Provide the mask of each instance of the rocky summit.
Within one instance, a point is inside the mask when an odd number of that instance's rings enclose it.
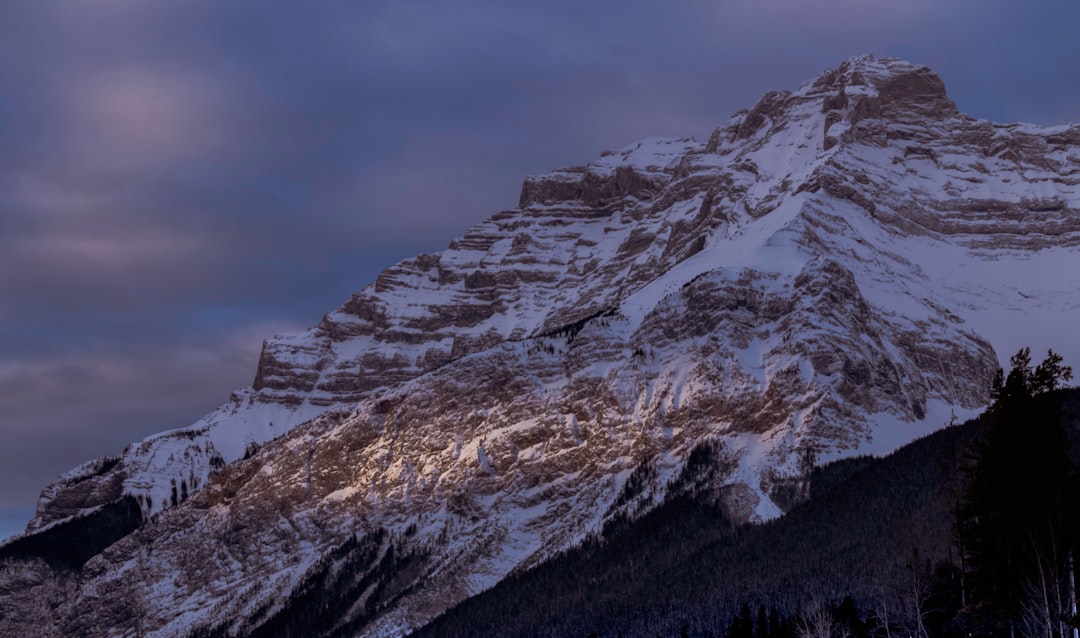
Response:
[[[718,460],[692,488],[715,498],[735,521],[775,519],[797,502],[813,464],[855,453],[884,453],[985,406],[999,362],[1022,345],[1052,346],[1074,362],[1080,353],[1073,331],[1080,303],[1072,273],[1080,272],[1080,127],[990,123],[961,114],[934,72],[899,59],[854,58],[791,91],[771,92],[715,130],[708,140],[650,138],[578,166],[524,179],[518,208],[497,213],[435,255],[420,255],[388,269],[307,332],[267,340],[251,386],[193,426],[163,433],[71,470],[45,489],[26,532],[0,546],[0,634],[15,636],[272,636],[288,623],[296,601],[319,590],[327,601],[315,635],[399,636],[460,601],[577,543],[612,520],[638,517],[663,502],[693,450],[707,443]]]

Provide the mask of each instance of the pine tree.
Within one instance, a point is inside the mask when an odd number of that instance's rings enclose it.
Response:
[[[1034,372],[1031,368],[1030,348],[1026,347],[1020,350],[1010,358],[1011,370],[1005,378],[1004,386],[997,403],[1016,403],[1031,398]]]
[[[1032,377],[1032,395],[1053,391],[1072,378],[1072,371],[1071,366],[1063,366],[1063,357],[1050,349],[1047,354],[1047,358],[1035,368]]]
[[[770,638],[780,638],[782,635],[782,627],[780,618],[777,609],[771,606],[769,618],[769,632]]]
[[[769,625],[765,607],[763,604],[759,606],[755,630],[755,638],[769,638]]]
[[[754,621],[751,609],[748,603],[743,603],[740,613],[739,621],[741,628],[741,635],[745,638],[754,638]]]
[[[850,595],[845,596],[835,613],[837,623],[846,629],[846,633],[855,638],[865,638],[868,634],[866,626],[861,617],[857,607],[852,597]]]
[[[743,638],[743,632],[738,615],[734,616],[725,634],[724,633],[725,638]]]
[[[1045,580],[1044,562],[1047,556],[1064,557],[1063,540],[1072,536],[1067,533],[1068,508],[1064,508],[1069,471],[1064,435],[1059,417],[1052,402],[1035,398],[1071,377],[1071,372],[1051,350],[1043,363],[1032,370],[1029,349],[1024,347],[1011,358],[1012,369],[995,391],[995,403],[984,417],[987,422],[985,438],[970,477],[965,500],[958,518],[971,585],[969,614],[979,610],[992,616],[984,620],[1001,631],[1010,633],[1018,628],[1028,587],[1034,578]]]

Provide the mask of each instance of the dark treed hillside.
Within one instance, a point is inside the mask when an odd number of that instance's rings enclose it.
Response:
[[[413,634],[416,638],[495,636],[681,636],[723,636],[744,605],[773,608],[787,618],[816,604],[834,607],[850,595],[863,617],[885,618],[891,626],[921,635],[946,635],[961,604],[961,559],[957,533],[957,506],[964,500],[991,418],[944,429],[881,459],[848,459],[815,470],[810,499],[771,523],[733,529],[720,509],[687,496],[672,500],[638,521],[605,532],[604,537],[510,579],[457,606]],[[1080,408],[1080,391],[1057,391],[1037,397],[1041,412],[1065,425],[1072,461],[1075,466]]]

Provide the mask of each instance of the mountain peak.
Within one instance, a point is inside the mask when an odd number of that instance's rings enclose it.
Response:
[[[842,107],[848,104],[848,98],[858,96],[876,99],[874,111],[879,111],[883,117],[896,120],[910,120],[938,119],[957,115],[958,111],[954,103],[948,98],[944,82],[928,67],[915,64],[900,58],[878,58],[870,54],[849,58],[836,68],[825,71],[814,80],[803,85],[797,94],[808,95],[830,94],[834,99],[826,102],[826,107]]]
[[[851,141],[877,146],[887,145],[890,136],[889,127],[936,127],[938,123],[961,115],[947,95],[943,81],[931,69],[897,58],[877,58],[870,54],[849,58],[834,69],[827,70],[794,91],[768,91],[752,108],[737,112],[726,125],[713,132],[706,151],[743,148],[747,143],[756,148],[787,143],[773,138],[773,134],[791,130],[794,123],[817,139],[820,151],[827,151],[840,142]]]
[[[889,57],[878,57],[870,53],[850,57],[841,63],[835,71],[842,74],[849,74],[857,73],[865,76],[882,78],[886,77],[903,75],[926,71],[930,69],[923,65],[918,65],[903,58]]]

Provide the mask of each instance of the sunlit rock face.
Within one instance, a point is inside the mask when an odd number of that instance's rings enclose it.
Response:
[[[932,71],[900,60],[861,56],[791,91],[770,93],[716,130],[706,142],[650,138],[592,162],[524,180],[518,209],[498,213],[434,255],[421,255],[390,268],[306,333],[274,337],[265,343],[253,384],[195,425],[135,443],[120,455],[77,467],[45,490],[27,535],[0,548],[0,633],[7,635],[245,635],[288,614],[299,594],[328,581],[343,593],[327,634],[397,635],[511,573],[542,561],[616,517],[640,515],[664,499],[692,450],[708,442],[716,464],[692,486],[724,504],[737,521],[778,517],[797,498],[808,463],[859,452],[884,452],[982,407],[999,360],[1023,344],[1055,348],[1074,360],[1072,330],[1080,298],[1067,275],[1080,269],[1080,128],[995,124],[961,115]],[[33,539],[63,539],[90,530],[84,553],[57,558]],[[137,503],[145,522],[127,519],[117,503]]]

